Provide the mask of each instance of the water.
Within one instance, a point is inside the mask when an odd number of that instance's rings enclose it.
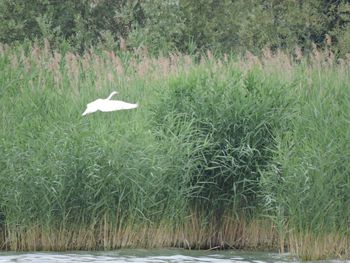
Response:
[[[11,263],[15,262],[20,263],[28,263],[32,262],[39,263],[53,262],[62,263],[89,262],[88,263],[112,262],[116,263],[133,262],[158,263],[194,263],[199,262],[204,263],[208,262],[219,263],[282,263],[286,262],[291,263],[301,262],[285,254],[270,253],[264,252],[243,252],[231,250],[229,251],[193,251],[173,249],[166,250],[164,249],[156,250],[134,249],[130,249],[128,250],[120,250],[105,252],[67,252],[63,253],[42,252],[24,253],[0,252],[0,263]],[[335,261],[323,261],[336,263],[345,261]]]

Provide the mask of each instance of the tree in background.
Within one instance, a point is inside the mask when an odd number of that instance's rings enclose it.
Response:
[[[26,39],[32,40],[47,38],[54,46],[58,47],[64,42],[77,51],[82,51],[89,47],[102,44],[110,48],[116,48],[116,43],[121,37],[125,39],[129,48],[136,48],[140,46],[146,46],[152,53],[167,52],[175,50],[186,52],[193,52],[198,50],[209,49],[225,52],[232,51],[249,51],[258,52],[264,48],[293,50],[297,45],[308,51],[314,42],[319,46],[324,45],[326,34],[332,37],[333,48],[343,54],[350,52],[350,0],[333,0],[329,1],[319,0],[310,1],[296,0],[222,0],[200,0],[196,1],[186,0],[95,0],[70,1],[46,0],[41,1],[27,0],[14,1],[10,0],[1,0],[0,5],[0,41],[4,43],[22,42]]]

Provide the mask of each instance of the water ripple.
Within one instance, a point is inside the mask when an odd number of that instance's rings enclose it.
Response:
[[[156,251],[140,250],[124,250],[120,251],[101,252],[91,253],[87,252],[65,253],[48,253],[44,252],[36,253],[12,253],[10,252],[0,253],[0,263],[11,263],[15,262],[20,263],[71,263],[82,262],[95,263],[106,262],[125,263],[129,262],[136,263],[196,263],[200,262],[225,263],[295,263],[299,262],[282,255],[265,253],[245,253],[227,252],[211,254],[203,252],[194,252],[178,251],[160,250]],[[341,261],[332,261],[332,263],[337,263]]]

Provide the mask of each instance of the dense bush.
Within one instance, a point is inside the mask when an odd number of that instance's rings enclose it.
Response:
[[[184,140],[192,140],[196,145],[188,158],[192,165],[188,171],[191,175],[191,201],[197,208],[202,207],[218,216],[228,208],[238,211],[247,210],[255,210],[259,203],[256,199],[258,191],[259,171],[265,169],[271,159],[271,155],[268,149],[273,148],[275,143],[273,135],[282,115],[285,104],[279,82],[275,87],[271,87],[271,83],[264,80],[258,73],[251,73],[245,76],[237,69],[223,70],[220,75],[204,68],[200,68],[187,76],[174,79],[169,83],[169,87],[159,95],[160,101],[157,106],[156,125],[167,134],[165,138],[171,134],[180,134],[183,130],[183,125],[191,127],[195,132],[195,141],[192,134]],[[169,121],[174,122],[169,126]]]

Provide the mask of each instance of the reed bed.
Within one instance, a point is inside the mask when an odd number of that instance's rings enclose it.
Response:
[[[207,221],[203,221],[196,215],[189,216],[183,224],[175,227],[167,222],[161,222],[157,224],[131,224],[121,227],[117,227],[107,219],[107,214],[102,222],[88,226],[81,225],[74,227],[55,229],[42,227],[38,225],[20,229],[10,228],[6,234],[6,238],[7,242],[3,244],[3,248],[9,250],[24,251],[52,250],[56,251],[79,250],[108,250],[122,248],[135,248],[139,247],[146,248],[179,247],[190,249],[214,249],[233,248],[238,249],[242,248],[249,249],[275,249],[278,241],[277,234],[273,225],[270,221],[264,220],[265,221],[258,220],[248,223],[244,220],[236,219],[232,216],[228,216],[220,220],[220,225],[212,225],[218,220]]]
[[[290,251],[304,259],[313,259],[349,256],[350,225],[349,202],[350,141],[349,124],[350,116],[349,57],[337,61],[329,51],[315,51],[309,56],[303,56],[298,49],[294,56],[267,50],[259,58],[250,53],[241,57],[215,56],[209,52],[194,56],[173,53],[167,57],[150,57],[144,48],[133,53],[93,50],[80,55],[54,51],[46,41],[44,46],[34,45],[11,47],[0,45],[0,109],[1,113],[0,144],[0,248],[10,250],[112,249],[124,247],[183,247],[191,249],[233,248]],[[141,105],[136,110],[105,114],[100,112],[82,117],[86,104],[96,98],[107,97],[112,90],[118,90],[120,99]]]

